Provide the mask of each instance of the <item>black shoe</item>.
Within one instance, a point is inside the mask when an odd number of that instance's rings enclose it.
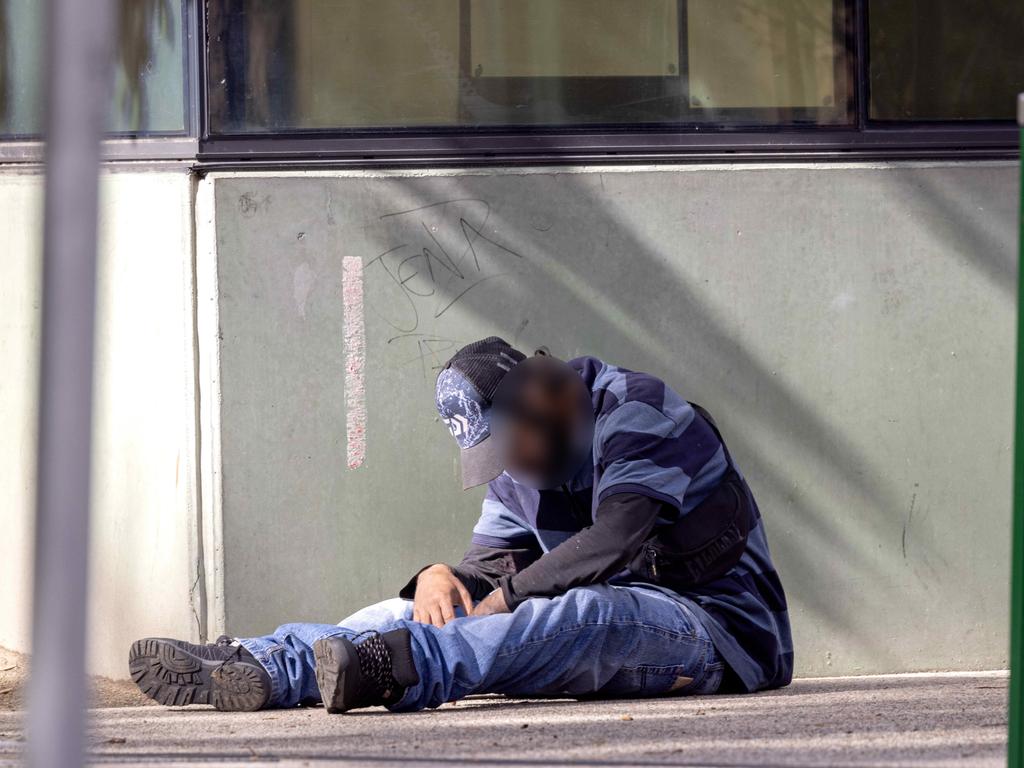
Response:
[[[210,704],[222,711],[255,711],[265,706],[271,695],[271,680],[263,666],[244,648],[227,637],[221,637],[215,644],[199,645],[177,640],[161,638],[148,638],[136,641],[131,647],[129,661],[131,677],[143,693],[164,706],[180,706],[192,704]]]
[[[382,634],[375,632],[363,633],[368,636],[357,644],[342,636],[334,636],[319,640],[313,645],[317,681],[322,700],[329,713],[338,713],[357,708],[398,703],[409,686],[417,684],[419,680],[412,658],[410,632],[405,629],[397,629]]]

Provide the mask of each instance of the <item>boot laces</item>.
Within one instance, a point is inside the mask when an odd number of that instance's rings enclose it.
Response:
[[[353,637],[353,642],[365,637],[356,647],[360,669],[367,684],[367,693],[387,700],[401,687],[393,676],[391,651],[376,630],[368,630]]]
[[[239,660],[241,654],[244,649],[241,643],[235,644],[235,639],[226,635],[219,636],[214,645],[218,647],[227,647],[235,645],[230,655],[224,658],[217,668],[217,672],[229,664]]]

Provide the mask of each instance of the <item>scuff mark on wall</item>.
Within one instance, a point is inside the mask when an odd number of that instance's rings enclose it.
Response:
[[[908,530],[913,518],[915,508],[917,492],[914,492],[911,499],[910,506],[906,520],[903,526],[901,541],[902,555],[905,561],[907,558],[907,538]]]
[[[343,303],[347,453],[347,465],[349,469],[356,469],[364,463],[366,450],[366,417],[364,372],[365,366],[365,334],[363,296],[363,266],[361,257],[343,257]]]
[[[307,262],[304,262],[296,268],[293,278],[293,293],[296,309],[302,319],[306,319],[306,307],[309,296],[315,284],[316,276],[314,271]]]

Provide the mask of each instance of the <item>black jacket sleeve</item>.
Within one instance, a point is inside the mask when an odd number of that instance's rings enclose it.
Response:
[[[511,549],[489,547],[475,544],[471,544],[458,565],[452,567],[453,574],[465,585],[474,600],[480,600],[499,586],[499,579],[504,576],[514,574],[539,558],[541,554],[540,545]],[[418,575],[429,566],[425,566],[399,591],[399,596],[406,599],[414,599]]]
[[[513,609],[529,597],[561,595],[573,587],[603,582],[624,569],[649,536],[660,513],[671,516],[675,513],[666,503],[641,494],[623,493],[610,496],[600,503],[595,516],[595,522],[538,559],[526,568],[512,574],[502,575],[499,580],[508,608]]]

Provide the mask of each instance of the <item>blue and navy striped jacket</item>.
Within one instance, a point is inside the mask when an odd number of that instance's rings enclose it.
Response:
[[[604,497],[625,492],[645,495],[664,501],[671,519],[659,519],[659,525],[667,525],[699,504],[722,479],[730,460],[714,429],[678,394],[657,377],[609,365],[591,356],[569,361],[591,390],[596,420],[592,463],[582,468],[568,486],[577,503],[589,504],[593,516]],[[689,606],[703,622],[716,647],[744,689],[751,691],[789,684],[792,675],[793,649],[785,596],[769,552],[762,519],[754,504],[755,519],[741,561],[721,578],[675,596]],[[540,548],[546,553],[579,531],[582,525],[563,492],[529,490],[504,473],[489,484],[481,516],[473,531],[473,544],[504,549]],[[616,583],[637,582],[638,578],[627,571],[611,580]]]

